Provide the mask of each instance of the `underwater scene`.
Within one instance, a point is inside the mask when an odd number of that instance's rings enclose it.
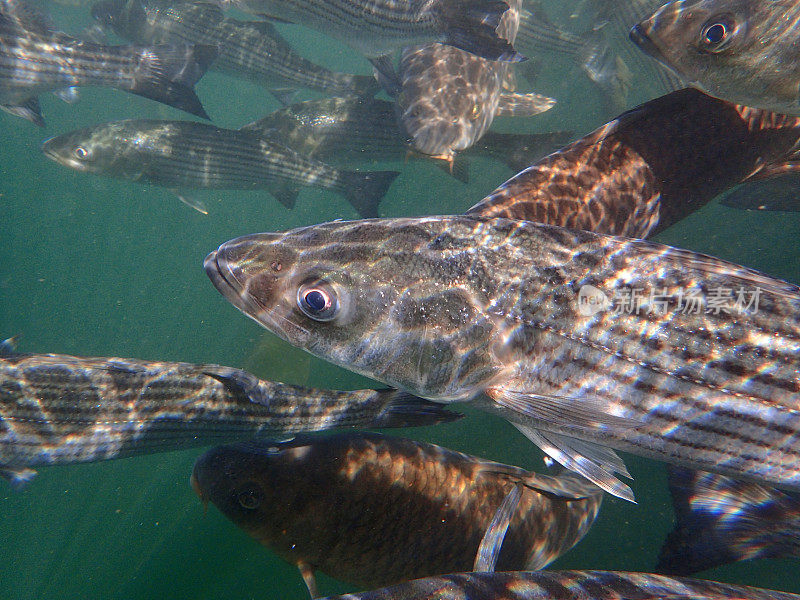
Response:
[[[0,215],[0,579],[3,599],[104,598],[306,599],[310,597],[499,599],[800,598],[800,249],[800,130],[798,0],[224,0],[0,0]]]

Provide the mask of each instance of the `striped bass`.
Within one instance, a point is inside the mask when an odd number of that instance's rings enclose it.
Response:
[[[377,216],[377,205],[399,172],[393,171],[360,172],[336,169],[324,163],[308,158],[269,138],[250,131],[221,129],[207,124],[189,121],[125,120],[88,127],[52,138],[44,142],[42,150],[48,158],[75,170],[159,185],[174,189],[266,189],[288,208],[292,208],[302,186],[314,186],[335,190],[344,196],[362,216]]]
[[[442,402],[469,401],[510,421],[554,460],[583,475],[614,495],[633,500],[632,490],[613,475],[628,472],[611,448],[697,469],[722,473],[800,489],[800,287],[713,257],[647,242],[522,221],[460,216],[329,222],[284,232],[248,235],[225,243],[205,258],[205,270],[218,290],[240,310],[283,339],[321,358],[420,396]]]
[[[284,439],[298,433],[345,427],[399,427],[432,424],[458,417],[433,404],[392,390],[328,391],[260,380],[245,371],[223,366],[99,357],[78,357],[66,355],[13,353],[8,340],[0,348],[0,475],[19,486],[36,474],[30,467],[95,461],[176,450],[256,437]]]

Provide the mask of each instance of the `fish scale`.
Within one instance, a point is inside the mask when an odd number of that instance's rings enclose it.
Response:
[[[603,446],[683,465],[800,488],[800,291],[799,287],[712,257],[646,242],[527,222],[461,216],[336,222],[275,234],[257,234],[226,243],[206,259],[206,270],[217,287],[235,306],[284,339],[334,363],[427,398],[440,401],[468,400],[511,421],[549,454],[615,494],[632,499],[629,488],[610,475],[623,464]],[[341,319],[315,321],[297,303],[304,289],[319,289],[335,298]],[[735,310],[732,292],[717,315],[712,308],[717,289],[761,294],[756,311]],[[637,289],[644,299],[634,311],[619,307],[627,291]],[[609,304],[587,311],[580,298],[588,291]],[[688,310],[680,302],[687,297],[699,298],[703,308]],[[461,313],[461,326],[449,317]],[[417,314],[422,328],[407,316]]]

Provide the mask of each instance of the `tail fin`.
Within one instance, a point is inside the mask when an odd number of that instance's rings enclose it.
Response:
[[[510,6],[502,0],[447,0],[441,4],[438,18],[440,27],[445,36],[444,43],[448,44],[489,60],[513,62],[521,62],[526,58],[516,51],[511,43],[499,36],[496,31],[504,14]]]
[[[364,218],[378,217],[378,204],[385,195],[395,178],[400,174],[396,171],[375,171],[369,172],[341,171],[341,185],[340,189],[342,193],[356,210]]]
[[[386,407],[378,417],[368,426],[378,428],[391,428],[425,426],[455,421],[463,417],[463,414],[446,409],[444,404],[428,401],[398,390],[388,389],[377,392],[386,396],[387,402]]]
[[[800,499],[773,488],[714,474],[669,467],[669,485],[677,521],[675,529],[669,534],[661,550],[656,571],[676,575],[687,575],[732,562],[749,559],[798,555],[800,551],[796,542],[800,520]]]
[[[137,72],[130,89],[132,93],[160,102],[206,119],[210,119],[193,89],[194,84],[202,77],[218,54],[217,46],[197,45],[195,46],[156,46],[146,49],[143,53],[144,59],[141,72]]]

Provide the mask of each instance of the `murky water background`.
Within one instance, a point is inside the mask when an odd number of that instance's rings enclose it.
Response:
[[[342,389],[368,386],[370,381],[317,360],[284,344],[238,313],[209,283],[202,269],[202,258],[223,241],[255,231],[276,230],[356,215],[341,196],[318,189],[303,189],[295,209],[289,212],[265,192],[200,192],[211,213],[206,217],[182,205],[171,191],[76,173],[47,160],[38,149],[43,139],[75,128],[120,118],[187,118],[183,113],[115,90],[82,89],[80,103],[70,106],[51,96],[42,96],[46,130],[0,112],[0,337],[20,334],[21,351],[217,363],[246,368],[263,378]],[[305,600],[308,594],[298,572],[245,535],[211,506],[206,514],[188,484],[191,466],[200,449],[92,464],[43,469],[22,493],[0,481],[0,596],[5,599],[94,598],[264,598]],[[639,505],[607,497],[596,524],[584,541],[550,567],[651,571],[672,518],[663,465],[626,455]],[[742,213],[713,203],[656,238],[662,242],[719,256],[800,284],[800,213]],[[498,163],[476,158],[471,165],[471,185],[460,184],[429,163],[409,161],[380,207],[382,217],[462,212],[514,173]],[[569,128],[582,135],[610,118],[574,66],[566,59],[547,61],[534,90],[557,98],[560,103],[549,113],[525,120],[498,119],[495,129],[519,132]],[[474,411],[463,421],[439,427],[396,432],[489,458],[538,468],[541,453],[505,422]],[[261,88],[211,72],[196,87],[215,124],[236,128],[279,107]],[[796,560],[764,560],[728,566],[701,574],[707,578],[800,592]],[[288,25],[281,29],[300,51],[319,62],[341,70],[368,74],[371,67],[348,49]],[[88,7],[50,6],[56,24],[73,33],[89,22]],[[320,590],[326,594],[354,590],[319,573]],[[635,104],[650,97],[644,87],[630,101]],[[302,91],[298,100],[316,96]],[[371,163],[363,168],[393,167]]]

